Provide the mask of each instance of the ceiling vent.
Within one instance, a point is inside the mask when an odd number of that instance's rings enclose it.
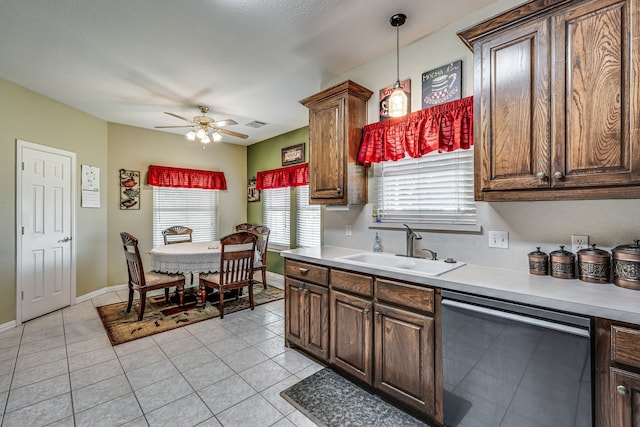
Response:
[[[245,126],[253,128],[260,128],[266,125],[267,123],[259,121],[255,120],[257,121],[253,121],[246,124]]]

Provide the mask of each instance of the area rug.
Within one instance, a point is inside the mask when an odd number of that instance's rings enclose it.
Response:
[[[324,368],[312,375],[281,392],[281,396],[319,426],[327,427],[384,426],[393,427],[430,426],[366,390],[328,368]]]
[[[217,301],[210,296],[204,308],[196,308],[195,287],[185,291],[184,306],[179,306],[175,301],[165,302],[164,294],[148,297],[142,321],[137,321],[139,303],[137,292],[134,298],[134,304],[130,313],[126,313],[127,301],[97,307],[100,317],[112,345],[116,345],[151,335],[191,324],[219,316]],[[254,302],[255,306],[282,299],[284,298],[284,291],[268,285],[266,290],[262,284],[254,284]],[[245,288],[243,294],[237,301],[234,296],[225,296],[225,315],[249,308],[248,293]]]

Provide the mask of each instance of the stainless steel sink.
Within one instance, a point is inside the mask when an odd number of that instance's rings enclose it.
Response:
[[[352,264],[365,266],[404,273],[408,273],[432,277],[437,276],[463,266],[467,264],[459,261],[452,263],[446,262],[443,260],[436,260],[436,261],[418,258],[411,258],[382,253],[365,252],[336,258],[336,260]]]

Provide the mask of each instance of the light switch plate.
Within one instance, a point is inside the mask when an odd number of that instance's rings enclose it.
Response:
[[[347,224],[345,228],[345,235],[347,236],[351,236],[352,234],[352,225],[348,224]]]
[[[509,237],[507,231],[488,231],[489,241],[489,247],[494,248],[505,248],[505,249],[509,247]]]

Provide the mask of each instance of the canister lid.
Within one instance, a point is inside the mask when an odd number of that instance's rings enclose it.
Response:
[[[536,247],[536,251],[531,252],[528,254],[529,256],[546,257],[547,255],[547,254],[541,251],[540,248],[541,247]]]
[[[550,252],[550,256],[557,256],[574,257],[574,255],[572,252],[564,250],[564,245],[560,245],[560,249],[555,251]]]
[[[624,245],[620,245],[616,247],[611,251],[614,253],[625,253],[635,255],[640,255],[640,240],[634,240],[633,244]]]
[[[609,252],[605,250],[599,249],[596,248],[596,244],[592,244],[590,248],[585,248],[578,251],[578,255],[593,256],[598,256],[609,257]]]

